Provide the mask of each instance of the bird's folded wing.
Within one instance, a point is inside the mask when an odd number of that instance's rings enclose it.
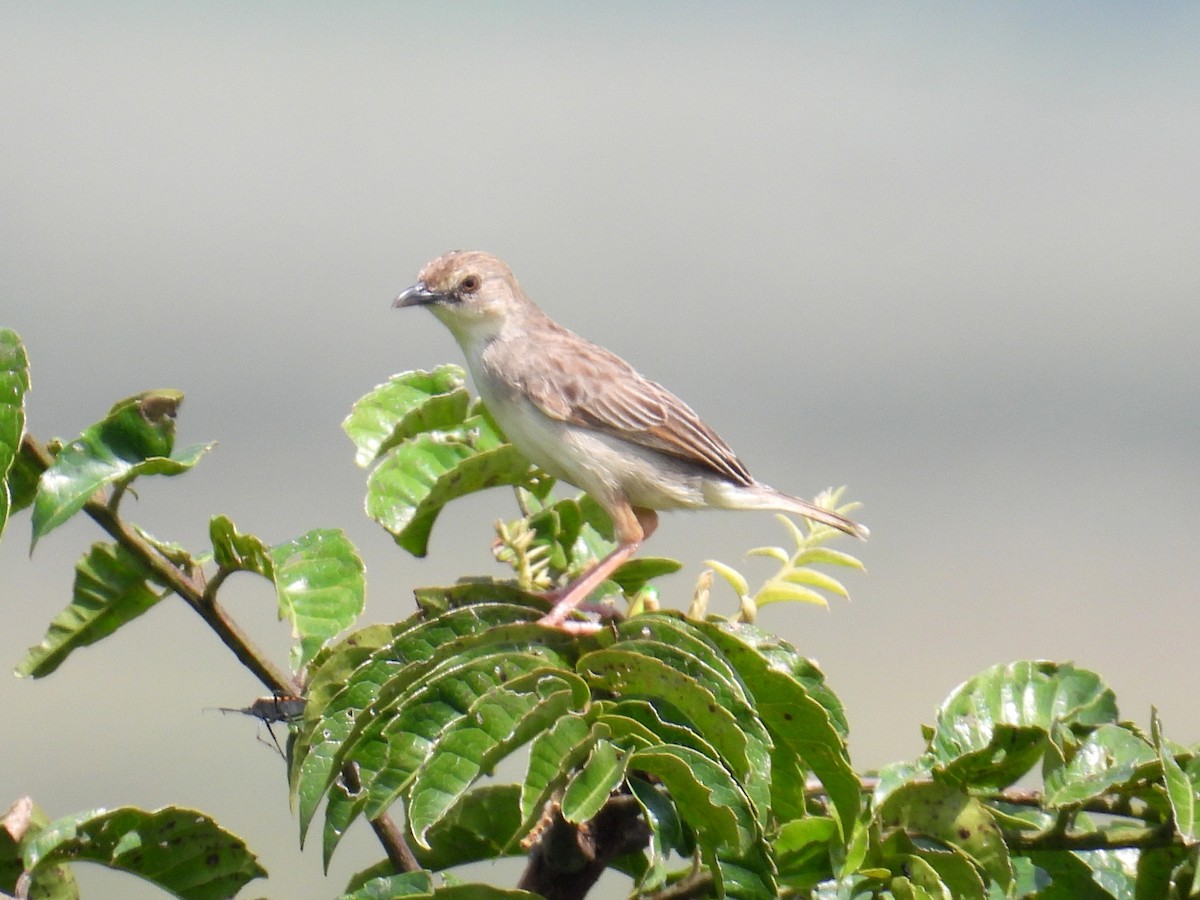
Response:
[[[600,347],[577,338],[571,341],[549,341],[540,348],[537,361],[525,371],[523,380],[526,393],[546,415],[578,425],[614,433],[625,440],[705,468],[737,484],[748,485],[754,481],[728,445],[682,401],[658,384],[643,377],[619,357]]]

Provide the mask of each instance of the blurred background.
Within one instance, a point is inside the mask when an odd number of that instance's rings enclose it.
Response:
[[[40,439],[75,436],[120,398],[153,387],[185,390],[178,442],[220,441],[188,476],[142,482],[126,513],[158,536],[203,551],[213,513],[276,543],[318,526],[345,528],[368,563],[368,622],[407,616],[413,587],[501,571],[488,555],[494,519],[514,513],[503,490],[456,505],[438,523],[427,560],[410,559],[361,513],[364,477],[339,426],[354,400],[396,371],[462,360],[449,334],[425,311],[392,311],[390,302],[428,259],[452,248],[487,249],[508,260],[530,296],[563,324],[615,350],[686,399],[727,439],[759,479],[801,496],[846,483],[874,537],[835,545],[862,555],[869,574],[847,574],[852,603],[767,607],[761,619],[820,662],[850,713],[852,757],[861,769],[913,756],[944,695],[987,665],[1026,658],[1066,659],[1099,671],[1118,694],[1123,715],[1146,725],[1154,703],[1174,740],[1200,741],[1194,638],[1200,619],[1200,251],[1200,5],[1012,4],[293,4],[0,3],[0,324],[22,334],[33,364],[28,427]],[[40,682],[0,678],[0,808],[27,792],[53,817],[100,805],[194,805],[246,839],[272,875],[244,896],[330,898],[379,851],[361,822],[323,877],[318,846],[299,852],[281,763],[255,722],[212,709],[246,704],[262,690],[181,602],[166,602]],[[82,518],[45,538],[29,560],[27,514],[10,523],[0,550],[0,662],[12,668],[70,599],[73,563],[102,533]],[[744,549],[787,538],[769,514],[705,513],[668,515],[646,552],[682,558],[686,571],[662,582],[664,604],[684,607],[706,557],[740,565]],[[234,614],[284,663],[288,639],[268,584],[240,575],[223,592]],[[118,875],[87,873],[94,896],[160,896]],[[733,595],[714,593],[714,611],[733,611]]]

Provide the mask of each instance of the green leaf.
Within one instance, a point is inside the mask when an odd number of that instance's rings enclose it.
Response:
[[[738,672],[752,696],[753,705],[777,747],[790,749],[822,782],[837,812],[843,835],[849,835],[860,808],[861,784],[850,762],[844,738],[824,704],[809,692],[808,683],[824,684],[812,675],[816,667],[801,668],[807,679],[803,679],[781,665],[776,665],[756,647],[761,633],[754,629],[732,624],[702,623],[697,626],[725,655]]]
[[[1126,785],[1146,775],[1146,768],[1157,763],[1159,758],[1154,747],[1143,738],[1124,726],[1113,724],[1104,724],[1088,735],[1067,764],[1050,766],[1045,775],[1045,800],[1047,807],[1058,808],[1079,804],[1100,796],[1114,787]]]
[[[398,874],[383,875],[365,880],[351,888],[341,895],[339,900],[390,900],[394,898],[410,896],[431,896],[434,890],[432,874],[426,871],[417,871]]]
[[[639,557],[628,561],[620,566],[610,577],[626,595],[632,595],[653,579],[679,571],[682,567],[681,563],[674,559],[654,557]]]
[[[1161,725],[1156,708],[1152,711],[1151,728],[1152,735],[1162,767],[1165,786],[1177,830],[1186,844],[1191,845],[1200,841],[1200,787],[1179,764],[1175,757],[1167,748],[1161,732]]]
[[[240,533],[229,518],[221,514],[210,519],[210,538],[214,551],[214,560],[220,569],[232,571],[249,571],[274,581],[274,564],[270,555],[270,549],[262,540],[251,534]]]
[[[623,643],[610,648],[589,653],[580,660],[577,669],[592,686],[622,696],[641,696],[667,702],[685,716],[694,729],[713,745],[734,772],[751,780],[752,756],[759,765],[769,768],[769,760],[754,751],[753,736],[742,730],[737,716],[719,702],[710,687],[669,662],[645,652],[646,648],[631,650]],[[769,787],[769,770],[762,786]],[[760,768],[759,779],[764,774]]]
[[[462,369],[453,365],[443,365],[431,372],[419,370],[400,373],[379,386],[355,403],[342,426],[357,448],[356,463],[361,467],[368,466],[391,448],[418,434],[431,431],[452,429],[462,424],[468,412],[469,398]]]
[[[401,547],[419,558],[426,555],[430,532],[443,506],[457,498],[498,485],[521,485],[530,482],[533,470],[528,460],[513,445],[479,446],[430,434],[421,434],[395,448],[385,457],[369,478],[366,505],[368,515],[384,527]]]
[[[365,601],[365,584],[364,565],[354,546],[342,531],[337,529],[317,529],[271,549],[270,555],[273,565],[273,578],[278,596],[280,618],[289,620],[300,643],[292,650],[292,667],[297,672],[313,658],[323,643],[351,625],[362,612]]]
[[[929,782],[913,781],[892,792],[883,803],[877,814],[885,827],[900,827],[909,833],[929,836],[947,845],[956,847],[972,859],[977,867],[1000,885],[1006,887],[1012,882],[1013,871],[1007,847],[991,813],[984,804],[955,787],[935,781]]]
[[[571,770],[585,759],[598,740],[608,735],[604,726],[592,726],[585,717],[575,714],[568,714],[559,719],[551,727],[534,738],[530,746],[530,757],[526,776],[521,786],[520,809],[522,821],[530,824],[539,816],[554,790],[564,784]]]
[[[543,668],[546,661],[539,656],[525,655],[533,676],[513,677],[511,672],[496,674],[495,657],[484,656],[479,659],[476,678],[495,674],[496,678],[465,711],[463,715],[440,732],[428,747],[426,761],[415,771],[407,805],[411,829],[418,844],[428,848],[427,833],[464,796],[480,775],[489,772],[496,763],[571,709],[573,697],[578,695],[562,675]],[[421,696],[404,706],[405,711],[416,708],[422,713],[427,701]],[[521,656],[505,650],[505,663],[510,666],[519,662]],[[446,674],[448,678],[460,681],[465,676],[461,669]],[[388,732],[389,741],[394,739],[395,732]]]
[[[17,800],[0,818],[0,895],[17,896],[16,885],[24,870],[21,846],[48,825],[49,817],[26,795]],[[43,865],[30,879],[28,896],[37,900],[77,900],[80,895],[73,871],[67,863]]]
[[[30,387],[27,356],[23,345],[17,333],[7,329],[0,329],[0,532],[1,536],[13,505],[13,494],[9,485],[9,474],[18,455],[25,427],[24,396]]]
[[[96,543],[77,564],[72,603],[54,619],[41,643],[31,649],[15,670],[19,676],[40,678],[53,672],[73,650],[96,642],[116,631],[119,627],[141,615],[163,597],[148,584],[149,571],[131,554],[116,544]]]
[[[471,790],[427,832],[429,850],[414,845],[413,849],[422,865],[437,871],[480,860],[491,860],[513,851],[521,853],[517,843],[524,836],[519,804],[521,787],[515,784],[487,784]]]
[[[773,843],[773,856],[779,868],[779,877],[782,884],[797,890],[806,890],[833,876],[830,852],[831,844],[840,839],[841,826],[832,818],[814,816],[790,821],[781,827]]]
[[[631,792],[641,807],[646,821],[650,828],[649,866],[645,876],[639,887],[644,893],[665,883],[667,876],[666,863],[671,853],[675,852],[682,856],[690,856],[693,849],[686,835],[673,801],[665,791],[641,778],[631,775],[627,782]]]
[[[103,420],[87,429],[76,439],[61,449],[55,461],[41,476],[33,510],[33,543],[77,513],[97,491],[114,484],[127,484],[140,475],[175,475],[190,469],[213,444],[195,445],[173,452],[176,410],[184,398],[180,391],[161,390],[148,392],[118,402]]]
[[[577,824],[585,823],[595,817],[624,778],[628,756],[618,751],[609,740],[599,740],[582,766],[568,778],[562,801],[562,815],[566,821]]]
[[[33,872],[64,861],[87,860],[133,874],[187,900],[219,900],[233,896],[249,881],[267,875],[240,838],[216,825],[209,817],[194,810],[170,807],[151,812],[130,807],[85,812],[53,821],[23,845],[24,868]]]
[[[958,687],[940,707],[929,748],[937,770],[960,783],[988,787],[1005,787],[1027,772],[1051,746],[1051,737],[1060,726],[1085,731],[1105,723],[1116,723],[1118,716],[1115,697],[1095,673],[1066,664],[1038,661],[1023,661],[990,668]]]
[[[367,629],[373,641],[364,660],[358,644],[361,632],[348,636],[314,673],[303,720],[293,751],[289,777],[294,799],[298,799],[303,834],[334,771],[334,758],[353,729],[357,714],[377,701],[382,685],[416,661],[427,660],[459,638],[486,631],[503,622],[525,621],[537,615],[529,609],[503,604],[479,604],[452,610],[428,620],[421,613],[394,627],[394,635]],[[375,638],[384,641],[377,647],[372,646]]]

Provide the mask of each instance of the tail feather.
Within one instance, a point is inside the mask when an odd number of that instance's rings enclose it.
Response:
[[[832,510],[818,506],[809,501],[789,495],[761,483],[755,483],[752,487],[739,489],[736,503],[729,504],[737,508],[773,510],[797,514],[809,519],[829,526],[848,534],[865,540],[870,533],[868,528]]]

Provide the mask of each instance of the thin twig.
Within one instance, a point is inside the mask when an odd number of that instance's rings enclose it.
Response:
[[[154,580],[169,588],[190,606],[209,626],[242,664],[246,666],[272,693],[295,695],[300,691],[293,679],[280,669],[255,645],[241,628],[215,600],[215,590],[223,579],[219,573],[206,586],[202,573],[197,570],[186,572],[136,529],[121,518],[115,509],[123,487],[118,487],[106,501],[102,491],[85,503],[83,510],[122,547],[141,562],[151,573]],[[420,870],[420,866],[409,848],[401,830],[386,812],[369,821],[392,864],[401,872]],[[53,464],[54,458],[40,442],[27,433],[22,440],[22,451],[38,466],[39,474]],[[348,763],[341,772],[347,784],[361,783],[352,765]]]

